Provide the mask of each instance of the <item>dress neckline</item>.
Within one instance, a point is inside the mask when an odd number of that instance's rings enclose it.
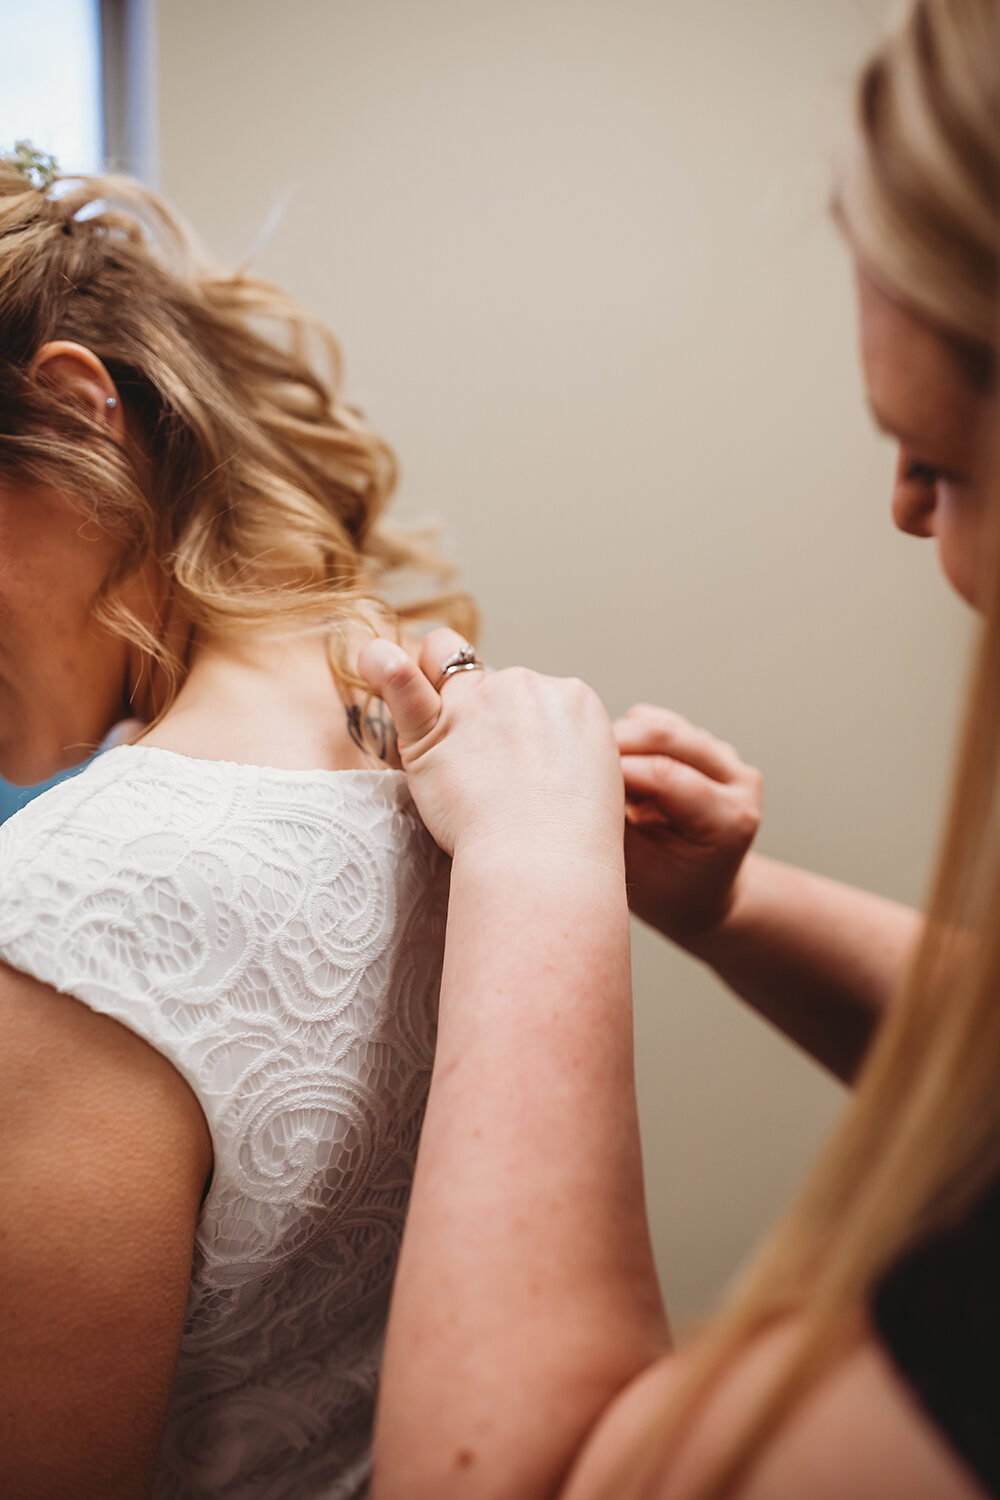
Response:
[[[105,761],[125,755],[157,758],[176,763],[185,763],[193,767],[215,767],[246,774],[253,773],[284,781],[325,781],[335,778],[358,778],[365,782],[380,781],[398,790],[404,789],[407,785],[405,772],[394,768],[294,768],[276,767],[259,763],[234,761],[218,758],[195,757],[182,752],[151,745],[122,743],[104,752],[100,758]]]

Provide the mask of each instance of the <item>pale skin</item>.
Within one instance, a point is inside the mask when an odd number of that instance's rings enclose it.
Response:
[[[196,1218],[212,1167],[211,1141],[201,1110],[187,1084],[163,1057],[122,1025],[0,963],[0,1201],[4,1206],[0,1251],[0,1493],[24,1500],[134,1500],[147,1495],[176,1363],[189,1283]],[[19,782],[34,782],[80,760],[122,718],[150,718],[158,686],[139,652],[107,632],[94,618],[94,598],[120,548],[60,492],[0,483],[0,774]],[[226,640],[195,640],[190,673],[172,709],[143,740],[184,755],[285,767],[370,768],[379,762],[357,743],[358,705],[344,702],[334,690],[321,635],[290,639],[260,632]],[[126,418],[109,373],[90,351],[62,341],[44,346],[35,362],[35,374],[90,410],[118,442],[127,442]],[[161,572],[153,560],[127,581],[127,601],[151,629],[187,641],[187,628],[170,610]],[[388,721],[381,736],[387,762],[396,754]]]
[[[631,1037],[626,899],[621,879],[621,791],[613,749],[621,753],[630,815],[625,847],[632,904],[642,916],[712,965],[753,1004],[846,1079],[853,1073],[917,936],[916,913],[749,853],[760,813],[760,777],[728,746],[666,711],[638,707],[612,730],[586,688],[518,671],[458,676],[434,691],[437,666],[460,643],[449,631],[430,636],[418,667],[384,641],[365,647],[359,665],[391,706],[412,791],[428,825],[454,858],[438,1052],[386,1347],[376,1441],[374,1500],[606,1500],[635,1438],[684,1375],[685,1356],[672,1353],[650,1254],[642,1199],[629,1056]],[[935,539],[945,577],[974,605],[985,492],[981,455],[986,396],[976,392],[939,336],[859,277],[861,352],[870,405],[901,451],[891,508],[901,530]],[[971,1500],[983,1493],[895,1371],[860,1310],[855,1346],[797,1409],[733,1495],[745,1500]],[[705,1476],[798,1334],[791,1318],[735,1357],[650,1496],[680,1500]]]

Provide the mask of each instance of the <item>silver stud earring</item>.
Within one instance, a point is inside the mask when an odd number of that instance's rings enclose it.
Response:
[[[113,396],[109,396],[106,400],[106,406],[109,411],[112,411],[117,408],[118,403],[117,398]]]

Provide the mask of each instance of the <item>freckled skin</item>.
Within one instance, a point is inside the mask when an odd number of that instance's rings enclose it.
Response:
[[[942,571],[957,592],[975,608],[977,603],[979,562],[983,552],[987,493],[986,446],[983,439],[993,407],[993,395],[976,389],[947,342],[932,327],[889,298],[860,271],[857,276],[861,362],[869,400],[878,425],[899,443],[899,458],[892,496],[892,520],[906,534],[935,539]]]

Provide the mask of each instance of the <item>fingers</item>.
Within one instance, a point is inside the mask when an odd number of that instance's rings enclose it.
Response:
[[[642,704],[632,707],[626,716],[615,722],[614,729],[620,752],[623,756],[668,756],[691,767],[717,782],[725,784],[744,779],[745,773],[751,769],[746,767],[733,747],[717,739],[707,731],[697,727],[679,715],[667,709]]]
[[[626,796],[631,802],[655,804],[656,813],[640,812],[629,820],[639,825],[665,818],[680,833],[693,841],[717,841],[721,830],[725,830],[727,839],[735,843],[749,843],[757,832],[760,821],[760,800],[741,785],[723,784],[679,760],[658,754],[649,756],[624,755],[622,759]]]
[[[433,730],[441,713],[441,699],[426,675],[401,647],[385,639],[379,638],[367,643],[359,653],[357,666],[361,675],[385,702],[396,728],[401,744],[414,745]]]
[[[422,671],[432,684],[438,683],[443,665],[449,658],[468,647],[468,641],[451,628],[441,627],[430,632],[423,643],[419,658]],[[446,685],[450,696],[452,686],[473,676],[473,673],[456,673],[442,684],[442,691]]]
[[[358,655],[358,671],[385,702],[395,724],[401,745],[412,746],[424,738],[437,726],[442,710],[442,698],[434,685],[439,681],[443,664],[452,656],[467,646],[467,641],[454,630],[443,627],[430,632],[423,643],[418,666],[402,648],[389,641],[380,638],[366,644]],[[459,673],[440,685],[451,694],[461,690],[457,683],[478,674]]]

